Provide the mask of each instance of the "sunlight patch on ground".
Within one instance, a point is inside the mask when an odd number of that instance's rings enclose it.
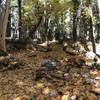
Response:
[[[45,41],[45,42],[38,45],[42,46],[47,46],[48,42],[49,44],[53,43],[57,43],[58,41],[54,39],[51,41],[47,41],[49,42]]]

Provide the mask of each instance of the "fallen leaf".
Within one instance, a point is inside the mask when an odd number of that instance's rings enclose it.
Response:
[[[43,94],[48,95],[50,93],[50,89],[47,87],[43,89]]]

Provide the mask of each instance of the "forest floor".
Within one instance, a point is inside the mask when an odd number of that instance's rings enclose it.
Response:
[[[0,72],[0,100],[100,100],[100,71],[96,69],[91,69],[87,66],[85,65],[84,61],[80,60],[80,56],[78,55],[72,55],[64,51],[62,45],[58,44],[52,44],[51,48],[53,49],[49,51],[45,51],[44,48],[42,52],[40,49],[36,50],[35,48],[27,49],[15,50],[10,50],[11,55],[14,55],[10,58],[16,61],[21,62],[12,67],[2,69],[1,67]]]

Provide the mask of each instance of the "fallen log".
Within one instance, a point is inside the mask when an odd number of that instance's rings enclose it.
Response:
[[[79,55],[76,51],[71,48],[69,48],[63,47],[63,50],[67,53],[71,55]]]

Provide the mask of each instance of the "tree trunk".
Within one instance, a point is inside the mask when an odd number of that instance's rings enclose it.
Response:
[[[2,0],[0,3],[0,9],[1,7],[0,16],[0,50],[2,50],[6,51],[5,40],[6,33],[7,23],[8,19],[9,11],[10,0],[4,0],[6,1],[2,3]]]
[[[88,0],[88,6],[90,10],[90,14],[91,12],[89,19],[90,31],[89,35],[90,33],[90,37],[92,44],[93,52],[96,53],[96,48],[94,36],[93,25],[93,18],[92,20],[93,12],[92,1],[90,0]]]
[[[78,7],[79,3],[78,0],[72,0],[73,4],[73,40],[76,41],[77,39],[77,24],[76,20]]]
[[[21,5],[22,1],[20,0],[18,0],[18,4],[19,14],[19,38],[23,37],[22,36],[22,23],[21,21],[22,17],[21,19],[22,15],[21,9],[22,7],[22,3]]]
[[[93,33],[93,25],[92,18],[90,18],[90,37],[92,44],[94,54],[95,52],[96,54],[96,49],[94,36]]]
[[[76,41],[77,39],[77,30],[76,19],[76,15],[73,15],[73,32],[72,30],[73,34],[73,40]]]
[[[96,11],[94,12],[95,14],[96,19],[97,17],[97,21],[100,21],[99,20],[100,19],[99,12],[99,8],[98,1],[96,1],[95,8],[96,6]],[[96,41],[97,43],[100,39],[100,22],[99,23],[97,22],[96,26],[95,27],[97,30],[97,34]]]
[[[9,14],[7,27],[7,32],[6,37],[11,37],[11,14]]]

